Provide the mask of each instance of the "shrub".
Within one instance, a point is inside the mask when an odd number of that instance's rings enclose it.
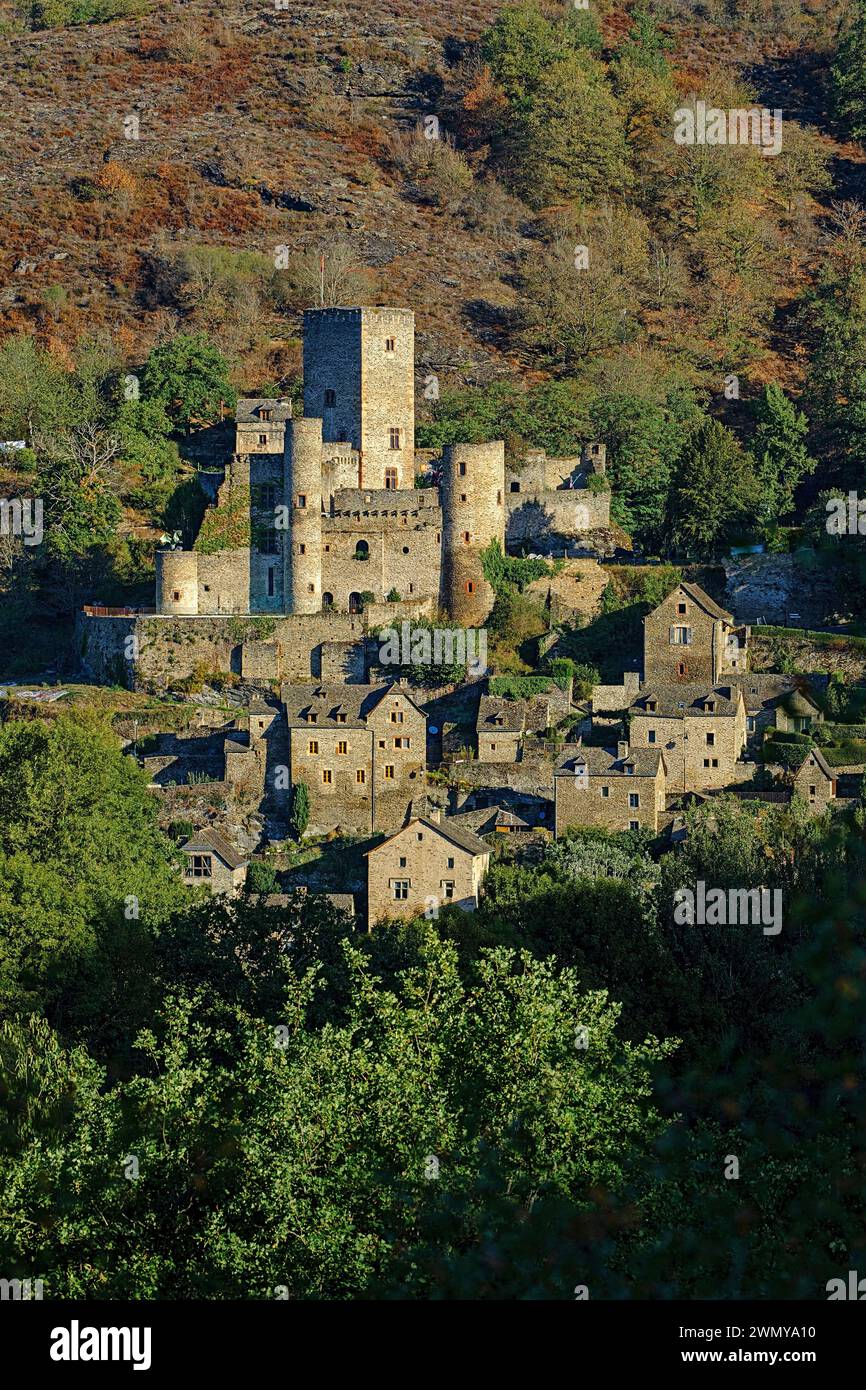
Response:
[[[277,873],[273,866],[260,860],[255,860],[249,863],[245,885],[245,892],[267,894],[277,892],[279,888]]]

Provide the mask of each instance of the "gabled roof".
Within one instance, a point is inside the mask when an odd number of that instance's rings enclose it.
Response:
[[[423,713],[405,688],[397,683],[357,684],[339,683],[326,684],[314,683],[282,685],[281,698],[285,707],[288,727],[328,728],[365,727],[369,718],[391,692],[402,697],[426,719]],[[312,711],[318,716],[314,722],[307,717]],[[344,714],[346,719],[338,719],[337,714]]]
[[[249,862],[247,856],[242,854],[233,846],[229,840],[218,831],[209,828],[199,832],[191,837],[182,847],[183,852],[188,854],[213,852],[232,870],[236,869]]]
[[[269,424],[280,423],[292,418],[292,408],[290,400],[278,398],[240,398],[237,402],[235,416],[237,423],[262,423]],[[262,420],[261,413],[263,409],[272,411],[271,420]]]
[[[763,708],[771,708],[775,705],[796,686],[794,676],[775,673],[762,673],[746,672],[727,675],[726,679],[731,685],[739,688],[742,692],[747,710],[751,715]]]
[[[375,854],[410,829],[420,826],[429,831],[434,832],[461,850],[473,856],[491,854],[490,846],[473,833],[449,824],[448,819],[438,822],[423,817],[419,817],[410,821],[398,831],[388,837],[378,845],[366,852],[367,856]]]
[[[816,764],[824,775],[830,780],[835,780],[836,776],[836,772],[828,763],[825,756],[818,747],[811,747],[806,753],[797,774],[798,775],[803,771],[810,758],[813,758]]]
[[[782,706],[788,714],[793,715],[810,716],[820,711],[820,706],[808,695],[799,688],[790,692],[782,702]]]
[[[653,716],[667,718],[734,716],[738,708],[740,687],[726,683],[712,687],[675,684],[654,684],[642,690],[629,707],[633,716]],[[715,709],[707,709],[707,701],[715,700]],[[656,705],[654,710],[648,707],[654,700]]]
[[[588,776],[618,776],[655,777],[662,762],[662,751],[657,748],[633,748],[622,758],[614,750],[580,745],[577,749],[571,748],[561,754],[553,776],[574,776],[580,766],[585,766]],[[628,767],[634,768],[632,773],[627,772]]]
[[[730,623],[734,622],[733,615],[718,604],[699,586],[692,583],[683,582],[677,587],[681,591],[713,617]]]

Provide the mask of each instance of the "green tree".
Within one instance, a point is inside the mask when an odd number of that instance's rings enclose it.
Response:
[[[298,839],[302,838],[309,822],[310,806],[309,790],[305,782],[293,783],[291,798],[291,806],[289,815],[290,823],[295,834]]]
[[[764,515],[773,520],[781,519],[793,510],[795,492],[802,479],[815,470],[816,460],[810,457],[805,442],[809,427],[805,414],[797,408],[780,387],[773,384],[766,387],[755,408],[756,426],[751,445],[764,497]]]
[[[672,496],[672,527],[675,546],[686,553],[718,553],[721,548],[739,535],[750,533],[761,507],[761,491],[753,460],[727,428],[715,420],[707,420],[694,431],[684,448],[675,477]]]
[[[121,754],[115,736],[62,718],[54,723],[10,721],[0,729],[0,1000],[5,1011],[24,1007],[46,1009],[55,1021],[93,1029],[108,1008],[122,1009],[123,990],[130,990],[130,1009],[145,987],[146,975],[133,977],[146,958],[152,936],[174,906],[183,901],[183,889],[170,842],[156,827],[156,805],[134,760]]]
[[[835,113],[837,118],[851,136],[861,140],[866,134],[866,0],[854,0],[847,24],[839,44],[836,61],[831,68]]]
[[[236,402],[236,393],[230,382],[227,364],[218,350],[203,333],[180,334],[154,347],[149,354],[142,371],[142,388],[145,399],[160,402],[175,428],[189,428],[192,422],[210,423],[218,418],[221,404],[231,408]]]

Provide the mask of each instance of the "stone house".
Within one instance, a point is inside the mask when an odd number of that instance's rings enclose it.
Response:
[[[292,403],[286,398],[239,398],[236,407],[235,436],[235,454],[240,455],[255,455],[284,454],[285,422],[292,418]]]
[[[678,683],[715,685],[727,677],[745,672],[748,668],[748,628],[737,626],[732,615],[721,607],[698,585],[681,582],[644,620],[644,681],[645,685]]]
[[[717,685],[711,687],[655,684],[643,690],[629,709],[630,742],[633,748],[662,750],[666,766],[669,791],[677,793],[725,786],[736,780],[736,765],[746,744],[746,709],[741,687],[731,685]]]
[[[488,870],[491,851],[486,843],[471,832],[451,826],[447,820],[420,817],[412,820],[393,835],[367,852],[368,878],[368,922],[370,926],[386,917],[408,919],[449,905],[472,911],[477,907],[482,884]]]
[[[808,732],[816,724],[824,721],[824,715],[816,701],[802,690],[795,689],[778,701],[775,710],[775,725],[780,731],[802,733]]]
[[[425,796],[426,746],[426,716],[403,687],[393,684],[366,685],[338,684],[285,686],[282,692],[289,737],[289,774],[292,785],[303,781],[309,789],[310,806],[309,831],[320,834],[335,830],[362,835],[392,830],[407,819],[415,800]]]
[[[476,723],[476,744],[478,761],[486,763],[512,763],[518,760],[523,739],[528,734],[542,735],[549,727],[551,722],[550,701],[543,697],[510,700],[483,694],[480,700]]]
[[[795,688],[795,677],[786,674],[746,672],[730,679],[730,684],[739,687],[742,692],[746,710],[746,730],[748,743],[760,744],[765,730],[776,722],[776,712],[779,705]]]
[[[835,771],[828,763],[823,753],[817,748],[812,748],[806,755],[801,766],[792,778],[793,792],[801,796],[816,813],[824,810],[837,797],[837,783]]]
[[[248,860],[218,831],[208,828],[192,836],[181,848],[186,860],[183,877],[188,886],[207,886],[213,895],[236,896],[241,890],[246,879]]]
[[[616,751],[582,745],[564,750],[554,771],[555,831],[557,839],[571,826],[596,826],[612,831],[647,828],[657,835],[659,828],[659,821],[665,810],[665,761],[660,748],[630,748],[626,742],[620,742]]]

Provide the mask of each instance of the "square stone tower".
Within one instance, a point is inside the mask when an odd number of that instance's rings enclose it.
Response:
[[[323,419],[323,442],[349,442],[360,455],[358,488],[411,488],[414,484],[414,313],[407,308],[369,307],[311,309],[304,312],[304,416]]]

